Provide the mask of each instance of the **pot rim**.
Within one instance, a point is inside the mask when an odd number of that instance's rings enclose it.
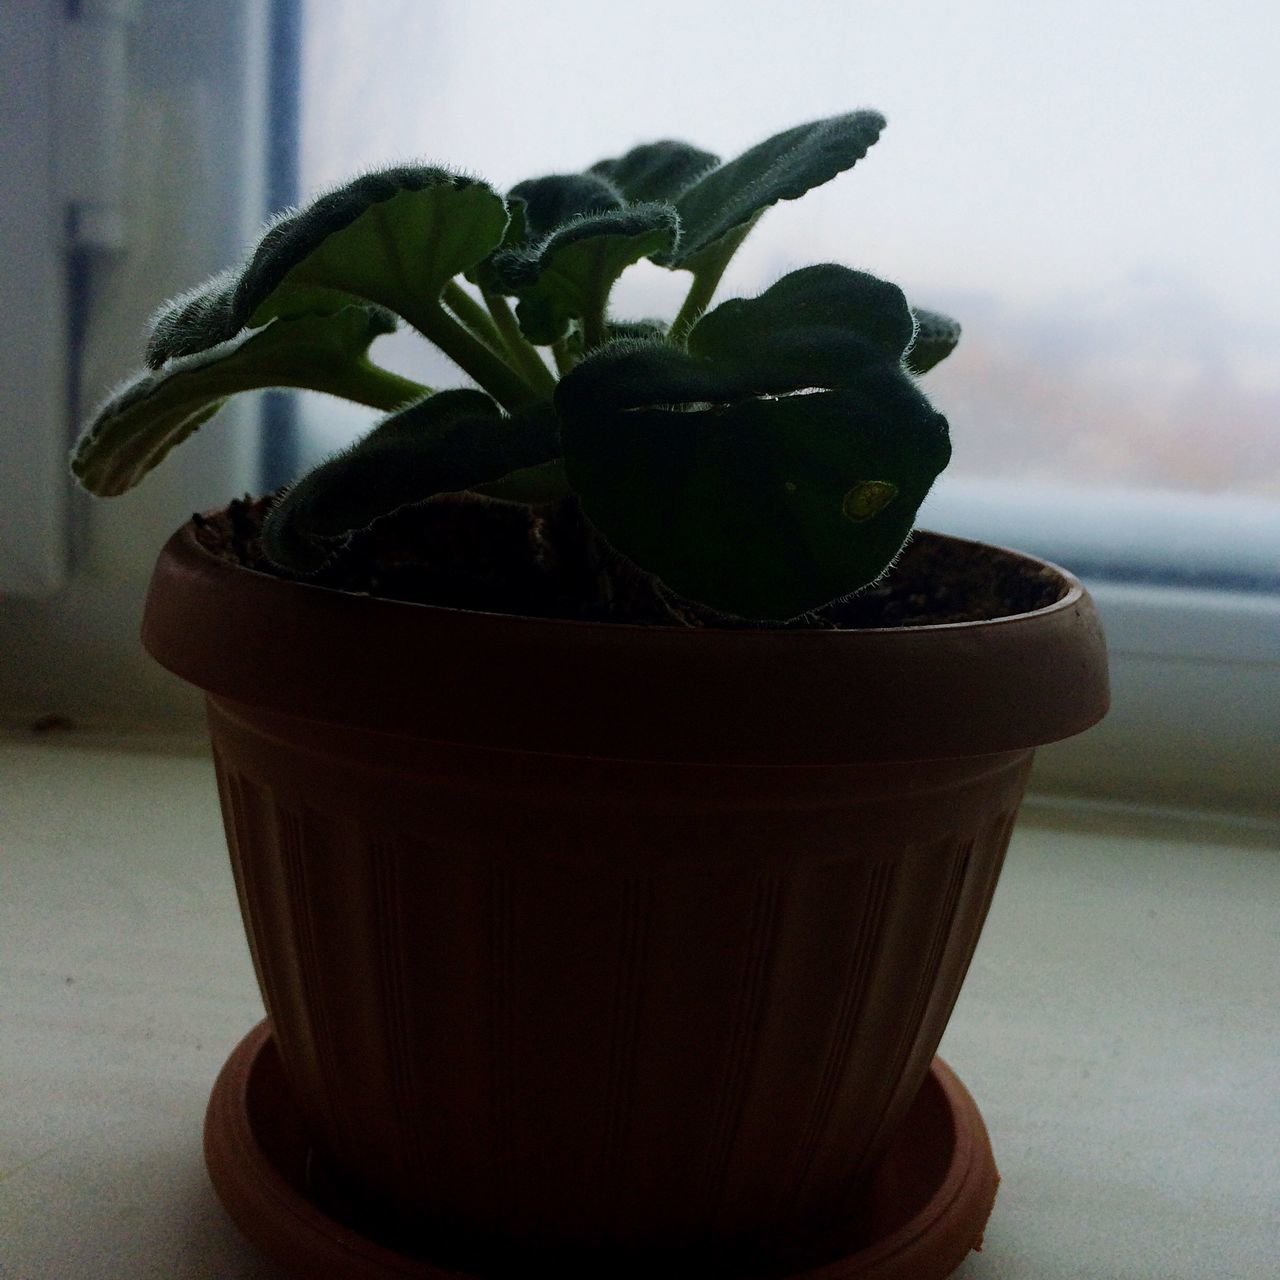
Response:
[[[198,553],[233,574],[250,574],[258,579],[307,592],[334,594],[413,609],[571,629],[592,629],[603,628],[649,634],[662,633],[686,636],[707,634],[817,636],[844,636],[926,632],[983,627],[1035,617],[1070,607],[1089,594],[1079,579],[1069,570],[1056,563],[1004,545],[920,528],[912,529],[912,540],[922,537],[995,552],[1048,571],[1063,580],[1064,590],[1058,599],[1037,609],[965,621],[890,627],[824,628],[791,628],[780,626],[729,628],[685,626],[540,616],[435,604],[372,595],[294,579],[280,578],[248,566],[237,564],[209,553],[194,537],[194,526],[190,521],[173,534],[170,543],[187,532]],[[217,509],[201,513],[206,519],[221,514]]]
[[[693,628],[511,615],[387,599],[282,579],[221,559],[201,546],[189,521],[165,543],[153,575],[142,628],[143,645],[162,665],[212,695],[297,717],[498,749],[698,763],[810,765],[949,758],[1029,748],[1078,733],[1101,718],[1108,706],[1105,644],[1091,597],[1071,572],[1019,551],[993,548],[1063,581],[1061,598],[1039,609],[984,620],[848,630]],[[989,544],[921,530],[914,535],[986,550]]]

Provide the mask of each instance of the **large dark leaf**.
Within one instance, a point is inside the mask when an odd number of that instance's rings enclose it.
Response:
[[[787,619],[855,591],[883,574],[909,534],[917,509],[951,454],[947,426],[901,367],[901,354],[913,331],[910,313],[896,288],[839,268],[815,268],[812,308],[799,314],[781,304],[801,283],[786,279],[757,299],[716,309],[690,335],[690,352],[658,342],[618,342],[589,356],[562,380],[556,396],[567,475],[588,517],[616,549],[687,597],[745,617]]]
[[[904,358],[907,368],[914,373],[922,375],[951,353],[958,343],[961,333],[960,323],[941,313],[916,308],[914,314],[917,324],[915,340]]]
[[[316,572],[351,533],[408,504],[420,502],[440,493],[464,490],[554,459],[559,453],[558,424],[550,404],[543,403],[512,417],[503,415],[493,400],[482,392],[464,389],[439,392],[388,418],[356,444],[317,467],[293,486],[271,513],[263,531],[263,549],[271,560],[298,573]]]
[[[702,317],[688,335],[689,352],[723,363],[740,361],[755,365],[761,352],[768,348],[763,367],[776,379],[781,365],[789,366],[792,385],[836,387],[848,376],[860,377],[862,361],[856,351],[865,342],[896,363],[911,343],[915,329],[912,313],[900,288],[871,275],[834,264],[817,264],[791,272],[754,299],[729,299]]]

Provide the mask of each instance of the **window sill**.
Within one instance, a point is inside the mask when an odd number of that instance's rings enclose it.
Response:
[[[1280,757],[1280,596],[1086,580],[1107,636],[1113,707],[1103,722],[1082,736],[1042,749],[1037,755],[1035,787],[1114,801],[1270,816],[1280,812],[1280,791],[1274,761]]]
[[[1271,1079],[1280,1048],[1271,1009],[1278,979],[1272,933],[1280,880],[1280,830],[1268,824],[1165,817],[1032,799],[1017,830],[989,922],[942,1049],[983,1109],[1004,1180],[984,1246],[957,1274],[973,1280],[1006,1276],[1144,1278],[1263,1277],[1276,1255],[1271,1211],[1280,1110]],[[274,1275],[241,1239],[212,1196],[200,1154],[202,1114],[212,1081],[229,1050],[262,1012],[239,922],[208,757],[196,739],[88,741],[78,736],[0,740],[7,837],[0,877],[0,975],[12,1010],[0,1048],[6,1105],[0,1115],[0,1217],[6,1222],[6,1274],[99,1277],[164,1273],[176,1280]]]

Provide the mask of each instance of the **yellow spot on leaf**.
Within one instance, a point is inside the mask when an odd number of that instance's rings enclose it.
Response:
[[[845,493],[842,502],[842,514],[853,522],[863,522],[874,517],[893,501],[898,492],[897,486],[890,482],[877,480],[859,482]]]

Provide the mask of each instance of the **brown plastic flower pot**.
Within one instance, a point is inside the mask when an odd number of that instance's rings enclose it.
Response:
[[[490,1271],[535,1264],[607,1274],[786,1270],[820,1265],[853,1245],[860,1197],[925,1080],[986,917],[1035,746],[1088,728],[1107,708],[1104,643],[1088,594],[1061,570],[1006,554],[1061,583],[1055,604],[986,622],[860,631],[712,631],[525,619],[375,599],[277,580],[210,556],[186,527],[169,541],[156,568],[144,626],[144,644],[162,664],[205,690],[228,840],[251,950],[291,1098],[312,1138],[313,1182],[383,1241],[445,1267]]]

